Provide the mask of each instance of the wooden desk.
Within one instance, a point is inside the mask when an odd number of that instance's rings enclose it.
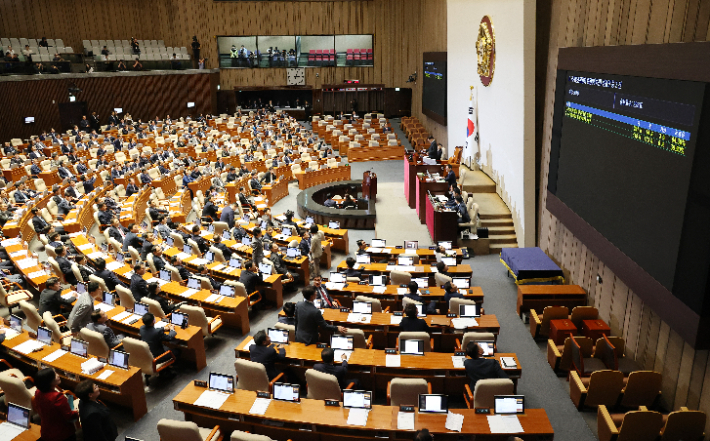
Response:
[[[425,196],[426,207],[425,212],[426,222],[431,239],[435,243],[442,241],[450,241],[455,244],[458,239],[458,215],[456,211],[435,207],[430,197]]]
[[[574,337],[577,333],[577,328],[570,319],[560,319],[556,320],[550,320],[550,338],[558,345],[562,345],[567,337]]]
[[[438,181],[438,182],[417,176],[416,185],[416,208],[421,224],[426,224],[426,200],[428,191],[430,191],[434,194],[444,194],[449,188],[449,184],[445,181]]]
[[[407,250],[400,248],[389,247],[381,249],[381,251],[373,252],[373,250],[380,250],[369,247],[365,251],[372,256],[374,260],[378,260],[387,259],[396,262],[397,257],[404,255]],[[421,263],[428,263],[434,265],[436,264],[436,256],[435,251],[427,248],[421,248],[416,250],[416,254],[418,255]],[[463,255],[460,247],[453,250],[456,254],[457,263],[461,263],[463,259]]]
[[[348,166],[338,166],[340,167],[323,169],[315,171],[295,173],[294,176],[299,182],[299,189],[302,190],[316,185],[333,182],[351,180],[351,168]]]
[[[412,274],[412,278],[423,277],[429,277],[429,286],[435,286],[434,275],[436,272],[436,267],[427,264],[414,265],[414,270],[408,272]],[[388,264],[380,263],[371,263],[369,264],[360,264],[358,268],[363,274],[378,273],[388,273],[391,271]],[[448,273],[454,277],[471,277],[472,273],[471,266],[466,264],[449,267]],[[337,271],[344,271],[348,268],[344,260],[337,267]]]
[[[268,206],[273,206],[277,202],[283,198],[289,195],[288,185],[289,183],[287,179],[281,179],[273,184],[263,185],[262,190],[268,202]]]
[[[39,174],[39,178],[43,179],[47,187],[50,188],[52,185],[60,183],[62,180],[57,171],[43,171]]]
[[[101,388],[101,400],[132,408],[134,420],[139,420],[147,411],[147,405],[143,381],[140,368],[130,367],[126,370],[107,365],[92,376],[82,373],[81,364],[87,359],[68,353],[63,355],[51,363],[42,359],[60,348],[59,344],[53,342],[51,346],[45,346],[42,350],[25,355],[12,349],[30,338],[27,331],[10,340],[5,340],[2,345],[10,356],[34,369],[40,366],[50,366],[54,368],[62,379],[63,385],[70,390],[78,383],[85,379],[92,379]],[[97,378],[108,369],[114,372],[109,377],[103,380]]]
[[[195,406],[194,402],[206,390],[189,383],[173,400],[175,409],[185,413],[185,419],[196,423],[202,427],[220,426],[226,437],[232,430],[241,430],[268,436],[274,439],[291,439],[295,441],[349,441],[372,440],[378,437],[396,440],[411,439],[415,432],[397,429],[397,415],[400,407],[388,406],[374,406],[369,413],[366,426],[347,426],[348,410],[341,407],[326,407],[321,400],[302,399],[300,404],[272,400],[264,415],[250,415],[249,411],[256,397],[256,392],[241,390],[236,390],[218,410]],[[445,427],[446,415],[415,414],[415,430],[426,428],[440,441],[454,441],[479,439],[506,440],[509,434],[491,435],[486,415],[477,414],[471,409],[456,409],[455,413],[464,414],[464,420],[461,433],[448,431]],[[544,409],[526,409],[526,413],[518,417],[525,433],[513,435],[526,440],[553,440],[554,431]]]
[[[582,334],[586,337],[588,337],[595,341],[605,335],[608,336],[610,335],[610,328],[604,321],[600,319],[594,320],[583,320],[582,327]]]
[[[518,315],[522,316],[523,313],[528,313],[532,308],[540,315],[546,306],[566,306],[571,309],[576,306],[585,306],[587,303],[587,295],[585,291],[581,286],[575,285],[518,285],[517,309]]]
[[[27,173],[23,166],[20,166],[15,168],[9,169],[3,169],[3,175],[7,182],[17,182],[23,177],[28,177]]]
[[[39,441],[41,434],[41,426],[37,424],[30,423],[30,428],[21,433],[11,441]],[[5,421],[0,421],[1,422]]]
[[[404,154],[404,147],[401,145],[389,146],[386,139],[380,139],[380,145],[376,147],[363,146],[350,148],[348,150],[348,158],[349,162],[381,161],[386,160],[399,160]],[[363,142],[369,142],[369,140],[365,140]]]
[[[455,368],[453,364],[452,353],[428,352],[421,356],[413,355],[401,355],[401,367],[386,367],[386,351],[374,349],[355,349],[351,355],[348,364],[348,378],[359,378],[364,389],[374,391],[378,394],[386,394],[387,384],[391,379],[400,377],[409,378],[423,378],[431,383],[433,393],[441,393],[453,395],[461,395],[468,380],[464,368]],[[285,346],[286,359],[281,363],[283,367],[287,367],[293,372],[305,383],[305,371],[322,362],[321,355],[322,349],[314,345],[306,345],[302,343],[293,342]],[[501,357],[514,357],[517,365],[514,369],[502,368],[516,384],[522,373],[522,368],[516,354],[506,353],[497,353],[493,358],[499,361]],[[246,338],[235,350],[235,358],[250,359],[248,348],[253,342],[251,338]]]
[[[188,183],[188,187],[192,190],[193,196],[197,194],[197,191],[202,191],[203,194],[205,194],[211,185],[211,177],[202,176],[194,182]]]
[[[429,165],[417,160],[410,160],[408,153],[404,155],[404,194],[410,208],[415,209],[416,207],[416,189],[417,173],[425,173],[428,171],[433,174],[436,173],[443,173],[443,164],[439,164]]]

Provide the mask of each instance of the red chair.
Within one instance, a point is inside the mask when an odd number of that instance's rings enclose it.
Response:
[[[354,54],[353,49],[347,49],[346,54],[346,64],[351,65],[353,64],[354,60]]]
[[[367,59],[371,61],[372,59],[373,61],[373,49],[371,48],[366,50],[367,52]]]
[[[309,65],[313,65],[315,63],[316,59],[316,51],[314,50],[310,50],[309,52],[308,59],[308,63]]]

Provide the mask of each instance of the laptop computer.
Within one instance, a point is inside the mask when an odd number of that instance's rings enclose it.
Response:
[[[214,226],[213,224],[209,224],[208,228],[207,229],[208,232],[213,233],[214,233]]]
[[[385,248],[386,246],[386,240],[384,239],[372,239],[370,246],[374,248]]]
[[[361,264],[370,264],[370,261],[371,259],[369,254],[362,254],[356,256],[356,263]]]
[[[448,250],[452,249],[452,241],[439,241],[438,244],[440,246],[446,250]]]
[[[342,359],[342,355],[345,354],[349,360],[350,355],[354,349],[354,337],[349,335],[333,334],[331,337],[331,342],[330,346],[334,351],[334,361],[339,363]]]
[[[192,254],[192,248],[191,246],[186,244],[183,248],[183,252],[190,255]]]
[[[166,238],[166,244],[170,247],[172,247],[174,244],[174,239],[170,236]]]
[[[271,328],[267,328],[267,335],[271,338],[272,342],[284,344],[288,344],[288,339],[289,335],[288,330],[282,329]]]
[[[408,256],[399,256],[397,259],[397,265],[402,266],[412,266],[413,264],[413,258]]]
[[[283,401],[293,402],[297,403],[300,402],[300,387],[298,384],[280,383],[276,382],[273,386],[273,399]]]
[[[181,313],[177,312],[172,312],[170,316],[170,322],[174,325],[180,327],[186,327],[188,323],[188,315],[186,314]]]
[[[342,273],[336,272],[330,272],[329,282],[336,283],[346,283],[347,279],[346,275]]]
[[[117,253],[116,256],[116,261],[121,264],[124,264],[125,260],[124,254],[120,253]]]
[[[466,278],[461,278],[455,277],[453,278],[452,279],[453,285],[454,285],[459,289],[469,289],[470,287],[470,278],[464,277]]]
[[[111,306],[115,306],[116,295],[109,292],[103,292],[102,302],[106,304]]]
[[[222,234],[223,239],[228,240],[232,239],[231,238],[231,234],[228,230],[224,230]]]
[[[134,310],[133,313],[140,317],[137,317],[133,316],[128,322],[129,324],[133,324],[135,323],[142,318],[142,316],[149,312],[149,307],[148,305],[144,303],[136,302],[134,306]]]
[[[207,251],[209,252],[206,252],[203,258],[209,262],[212,263],[214,260],[214,254],[215,253]]]
[[[30,429],[30,409],[18,405],[13,403],[8,403],[7,406],[8,407],[7,414],[7,422],[19,427],[26,429]]]
[[[283,227],[281,231],[281,235],[282,234],[287,237],[289,237],[292,235],[292,231],[290,227]]]
[[[495,353],[495,344],[493,340],[478,340],[480,341],[476,341],[476,342],[481,348],[483,352],[483,356],[486,357],[490,357],[494,355]]]
[[[426,413],[448,413],[447,395],[439,394],[419,394],[419,412]]]
[[[404,249],[414,249],[414,250],[418,249],[418,241],[404,241]]]
[[[286,255],[286,257],[291,258],[291,259],[298,258],[301,256],[301,252],[299,248],[287,248]]]
[[[494,414],[525,414],[524,395],[494,395]]]
[[[52,345],[52,331],[44,327],[39,326],[37,332],[37,340],[41,343],[48,346]]]
[[[251,242],[250,238],[246,236],[245,235],[242,239],[242,244],[246,246],[250,246]]]
[[[108,364],[112,366],[127,370],[129,367],[128,361],[129,359],[129,355],[128,353],[112,349],[110,349],[109,354],[108,360]]]
[[[75,355],[80,356],[85,358],[88,357],[88,346],[89,346],[88,342],[74,338],[72,338],[70,344],[70,352]]]
[[[353,301],[353,305],[352,310],[353,313],[368,314],[372,314],[372,303],[370,302],[357,301]]]
[[[343,391],[343,407],[348,408],[371,409],[372,405],[372,392],[368,391],[360,390],[353,390],[347,389]]]
[[[251,221],[249,214],[244,214],[242,218],[243,221],[247,223],[250,223]]]
[[[220,288],[220,295],[228,297],[235,297],[235,290],[233,286],[226,285],[222,285]]]
[[[201,281],[195,278],[191,277],[190,277],[187,282],[187,288],[199,290],[201,289]]]
[[[272,265],[270,265],[266,263],[259,263],[259,270],[262,274],[267,275],[271,275],[272,271]]]
[[[307,216],[305,222],[308,223],[313,224],[314,222],[314,218],[311,216]]]
[[[448,266],[452,267],[457,265],[456,260],[456,258],[452,257],[443,257],[442,256],[441,261]]]
[[[163,269],[159,271],[159,278],[162,280],[169,282],[171,281],[171,272]]]
[[[16,331],[16,332],[21,333],[22,331],[22,319],[16,315],[12,314],[9,319],[10,324],[10,328]]]
[[[425,277],[423,278],[412,278],[411,281],[416,282],[419,289],[428,288],[429,284],[429,279]]]
[[[369,284],[372,286],[385,286],[387,283],[387,276],[385,275],[370,275],[369,280]]]
[[[241,260],[240,260],[236,258],[231,258],[228,265],[230,267],[237,269],[241,268]]]
[[[78,282],[76,291],[79,295],[84,293],[87,292],[87,287],[86,283],[82,282]]]
[[[233,376],[224,374],[216,373],[211,372],[209,376],[208,387],[209,389],[232,394],[234,391],[234,380]]]
[[[424,355],[424,343],[422,340],[410,339],[400,340],[400,353],[406,355]]]
[[[328,228],[333,229],[340,229],[340,223],[337,221],[329,221],[328,226]]]
[[[478,304],[459,304],[459,316],[463,318],[467,317],[472,318],[480,317],[480,309]]]

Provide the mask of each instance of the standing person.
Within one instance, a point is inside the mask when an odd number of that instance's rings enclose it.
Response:
[[[310,260],[311,270],[310,268],[311,274],[320,274],[320,260],[323,253],[322,242],[325,238],[324,237],[324,233],[320,231],[317,225],[313,224],[310,229],[311,236],[310,249]]]
[[[304,343],[307,345],[313,344],[318,342],[318,332],[319,326],[333,332],[338,332],[344,335],[347,331],[346,327],[332,325],[326,322],[318,308],[313,304],[316,294],[315,288],[311,286],[306,286],[302,292],[304,300],[296,305],[295,319],[296,337],[296,341]]]
[[[111,412],[105,405],[97,400],[100,394],[100,390],[97,384],[91,378],[80,382],[75,388],[76,394],[80,401],[78,406],[79,410],[79,415],[82,423],[83,437],[83,441],[114,441],[118,435],[117,427],[110,416]]]
[[[264,256],[264,248],[263,235],[262,231],[260,227],[255,227],[253,230],[253,241],[251,245],[253,251],[252,256],[253,261],[257,266],[263,262]]]
[[[87,326],[91,321],[91,315],[94,309],[94,300],[100,299],[103,292],[98,282],[91,281],[88,285],[87,291],[80,295],[72,309],[68,319],[67,324],[73,335],[77,335],[83,327]]]
[[[200,51],[201,45],[198,40],[196,36],[193,36],[191,45],[193,52],[193,64],[199,62],[200,58]]]
[[[75,421],[79,418],[79,413],[71,408],[67,396],[58,389],[61,379],[52,368],[45,368],[38,371],[34,377],[34,383],[37,388],[33,402],[35,410],[41,418],[41,440],[46,441],[76,441]]]

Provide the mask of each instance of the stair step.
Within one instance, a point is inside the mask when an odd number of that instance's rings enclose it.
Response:
[[[507,234],[503,235],[489,235],[490,243],[491,245],[496,244],[501,244],[512,243],[517,244],[517,238],[515,234]]]
[[[490,252],[490,254],[500,254],[500,250],[504,248],[518,248],[517,242],[516,244],[509,243],[495,244],[491,243],[489,248]]]
[[[487,219],[481,218],[481,226],[490,228],[493,227],[514,227],[512,218],[502,219]]]
[[[487,226],[489,231],[489,235],[496,235],[515,234],[515,231],[514,226],[511,221],[510,225],[498,226]]]
[[[509,213],[480,213],[479,211],[479,215],[481,219],[512,219],[512,214],[508,212]]]

